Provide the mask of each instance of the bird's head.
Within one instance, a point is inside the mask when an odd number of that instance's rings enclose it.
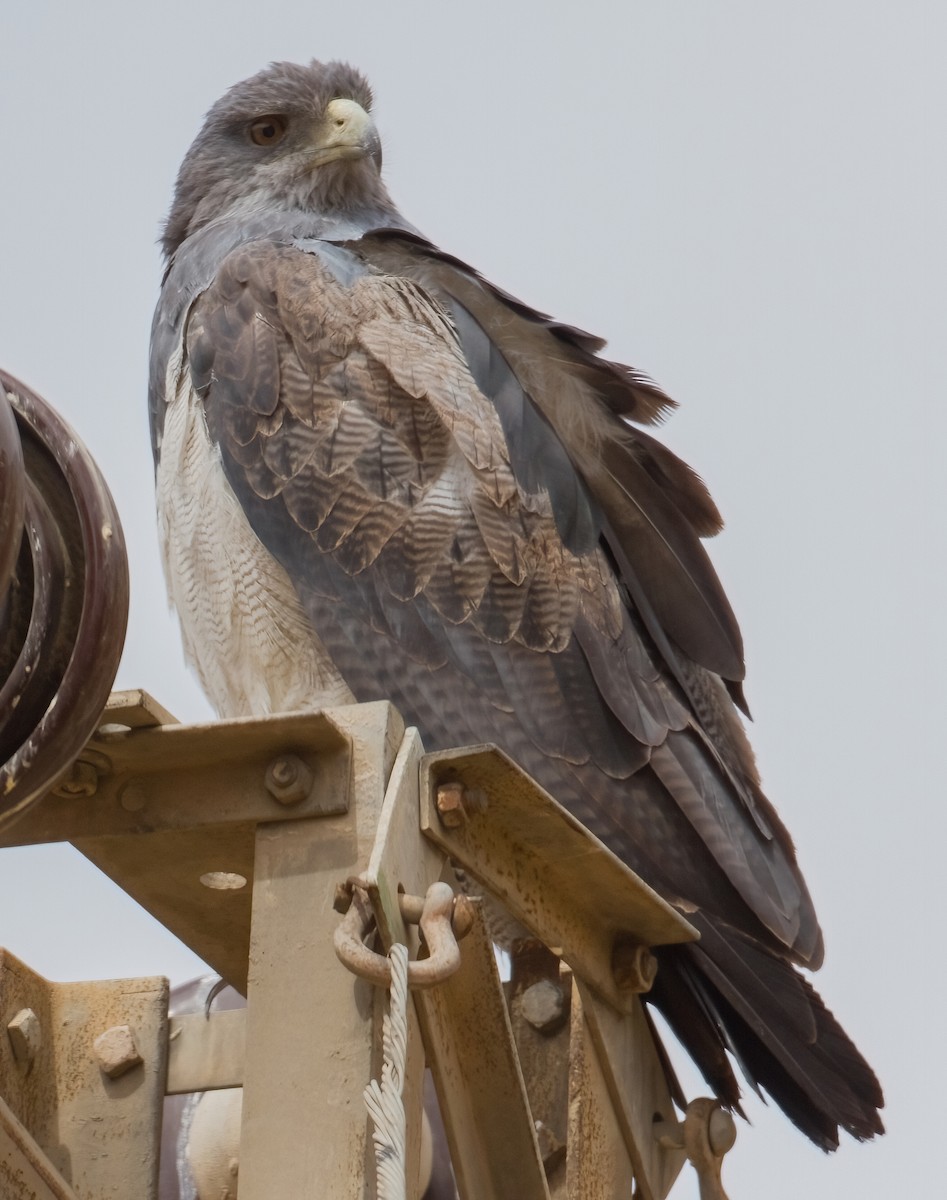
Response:
[[[308,66],[278,62],[231,88],[210,110],[178,173],[174,199],[161,242],[168,258],[188,236],[217,218],[276,208],[355,218],[365,212],[396,212],[380,177],[382,154],[378,134],[370,114],[373,95],[365,78],[348,64],[311,62]]]

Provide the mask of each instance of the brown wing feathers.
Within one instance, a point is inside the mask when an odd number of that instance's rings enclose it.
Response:
[[[585,336],[518,305],[515,312],[497,302],[497,293],[461,265],[416,240],[393,236],[365,238],[359,244],[359,254],[375,265],[415,277],[444,301],[454,314],[474,378],[494,398],[502,415],[518,403],[530,414],[503,423],[511,456],[523,484],[532,478],[530,464],[541,464],[544,482],[561,533],[574,523],[599,535],[605,522],[607,538],[616,543],[634,583],[646,598],[653,634],[668,634],[690,659],[727,679],[740,682],[744,674],[742,641],[735,617],[698,537],[720,530],[720,516],[700,478],[654,439],[612,419],[613,412],[639,422],[654,422],[672,402],[641,375],[595,357]],[[515,380],[512,388],[495,362],[497,357]],[[484,341],[495,359],[485,364]]]

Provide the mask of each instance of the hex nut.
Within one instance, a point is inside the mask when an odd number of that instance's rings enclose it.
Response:
[[[352,887],[345,883],[337,883],[334,893],[333,906],[334,911],[343,915],[349,911],[353,900]]]
[[[564,994],[562,988],[551,980],[540,980],[524,990],[520,998],[521,1011],[524,1018],[533,1028],[549,1037],[563,1027],[566,1019],[566,1011]]]
[[[273,760],[266,770],[264,782],[267,789],[277,802],[287,806],[299,803],[310,795],[313,784],[313,774],[307,765],[296,755],[287,754]]]
[[[117,1079],[128,1071],[142,1064],[143,1060],[137,1046],[133,1031],[129,1025],[119,1025],[106,1030],[95,1039],[93,1045],[94,1056],[102,1072],[111,1079]]]
[[[69,772],[53,790],[56,794],[65,798],[90,797],[96,793],[98,785],[98,773],[95,766],[89,762],[78,760],[73,763]]]
[[[472,815],[485,811],[488,806],[488,800],[485,790],[478,788],[468,788],[460,779],[449,779],[437,784],[435,791],[435,805],[443,825],[448,828],[460,828]]]
[[[15,1060],[19,1066],[28,1070],[32,1065],[41,1043],[41,1025],[35,1012],[30,1008],[23,1008],[16,1013],[6,1027]]]
[[[436,791],[436,805],[438,813],[443,824],[447,828],[459,828],[466,822],[467,816],[464,804],[464,784],[459,781],[449,781],[438,785]]]
[[[471,931],[475,917],[475,910],[471,901],[465,894],[459,892],[454,898],[451,919],[451,928],[456,940],[460,941]],[[419,924],[424,908],[424,897],[399,892],[398,899],[400,912],[405,923],[415,925]],[[337,885],[335,909],[340,912],[347,912],[351,901],[351,891],[344,885]]]

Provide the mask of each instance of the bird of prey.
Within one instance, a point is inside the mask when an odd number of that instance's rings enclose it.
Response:
[[[720,516],[705,486],[689,467],[645,431],[674,403],[646,375],[600,356],[603,341],[531,309],[425,239],[397,210],[381,178],[382,153],[366,79],[344,63],[275,64],[234,87],[214,105],[181,167],[163,239],[167,266],[153,327],[150,402],[161,540],[172,602],[179,612],[188,656],[219,714],[233,716],[390,698],[432,749],[485,741],[497,743],[700,931],[700,942],[657,950],[660,969],[651,995],[723,1103],[740,1104],[732,1060],[820,1147],[835,1148],[840,1127],[861,1140],[880,1132],[881,1090],[870,1068],[800,971],[822,962],[823,938],[788,833],[764,793],[740,716],[744,657],[737,623],[700,540],[720,529]]]

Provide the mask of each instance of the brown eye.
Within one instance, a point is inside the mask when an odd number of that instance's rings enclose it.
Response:
[[[284,138],[287,128],[287,122],[285,118],[279,115],[274,114],[259,118],[251,124],[249,130],[250,138],[258,146],[272,146],[277,144]]]

